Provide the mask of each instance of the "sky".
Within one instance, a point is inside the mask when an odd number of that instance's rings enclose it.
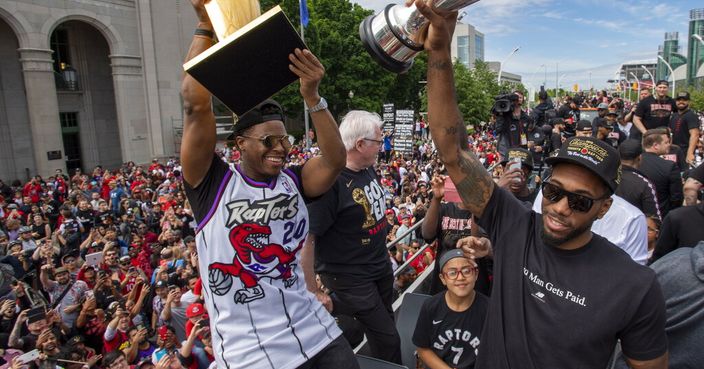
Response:
[[[591,86],[595,88],[606,88],[622,63],[637,60],[656,60],[658,45],[663,44],[665,32],[679,32],[680,44],[685,55],[689,22],[689,10],[704,7],[702,0],[641,1],[629,0],[590,0],[586,1],[530,0],[482,0],[465,8],[466,14],[461,22],[473,24],[477,30],[485,34],[485,61],[504,61],[514,48],[520,47],[519,51],[509,58],[504,65],[504,70],[521,75],[526,86],[533,85],[537,90],[545,79],[545,64],[547,68],[547,87],[553,89],[558,79],[563,88],[571,89],[576,82],[582,90],[588,88],[591,74]],[[352,0],[365,8],[379,11],[389,3],[379,0]]]

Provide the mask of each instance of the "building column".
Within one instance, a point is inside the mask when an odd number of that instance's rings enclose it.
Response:
[[[28,48],[18,48],[23,74],[26,94],[34,157],[37,173],[43,176],[53,175],[56,169],[61,169],[66,173],[66,167],[61,130],[52,56],[54,52],[50,49]],[[59,156],[51,156],[58,152]]]
[[[122,156],[124,162],[133,161],[137,163],[149,163],[154,150],[151,143],[152,132],[150,132],[147,117],[147,111],[141,60],[140,56],[124,55],[110,55],[114,87],[116,108],[121,142]]]

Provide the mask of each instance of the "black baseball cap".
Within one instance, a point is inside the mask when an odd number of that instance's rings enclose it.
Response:
[[[442,254],[442,255],[439,262],[440,270],[451,260],[457,258],[466,258],[466,257],[463,252],[459,249],[452,249]]]
[[[640,140],[632,139],[628,139],[621,143],[618,149],[621,159],[628,160],[633,160],[642,154],[642,145]]]
[[[282,108],[279,103],[271,99],[268,99],[263,102],[253,108],[253,109],[241,116],[237,120],[234,125],[232,134],[228,136],[227,140],[233,140],[245,130],[255,125],[270,121],[277,120],[284,122],[285,120],[285,116]]]
[[[502,165],[512,161],[520,159],[523,165],[533,168],[533,161],[532,154],[527,149],[519,148],[511,148],[508,152],[506,158],[501,163]]]
[[[575,131],[591,131],[592,129],[592,124],[590,121],[586,120],[579,120],[576,125],[575,129],[577,130]]]
[[[656,84],[656,86],[663,85],[663,84],[667,86],[669,86],[669,82],[666,80],[658,80]]]
[[[615,111],[615,110],[611,110],[605,114],[608,116],[609,115],[614,115],[618,116],[618,112]]]
[[[676,97],[676,100],[684,99],[686,100],[690,100],[690,96],[689,92],[683,91],[684,92],[679,92]]]
[[[612,193],[616,190],[621,181],[621,172],[622,172],[619,153],[612,146],[605,142],[592,137],[574,137],[566,141],[559,150],[556,156],[547,158],[545,162],[550,165],[554,166],[560,163],[569,163],[581,166],[594,174],[598,177],[605,183]]]

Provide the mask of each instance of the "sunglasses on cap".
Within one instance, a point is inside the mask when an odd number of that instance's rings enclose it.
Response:
[[[243,137],[252,139],[257,140],[263,143],[266,148],[270,149],[274,147],[279,143],[283,146],[285,150],[289,150],[292,146],[288,135],[266,135],[262,137],[256,137],[241,135]]]
[[[574,211],[585,213],[591,209],[595,201],[601,200],[610,196],[607,196],[595,199],[582,195],[567,191],[547,181],[542,184],[542,191],[544,198],[553,203],[559,202],[562,198],[567,197],[569,208]]]

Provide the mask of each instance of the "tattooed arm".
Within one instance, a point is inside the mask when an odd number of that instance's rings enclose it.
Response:
[[[433,10],[424,2],[420,0],[416,0],[415,4],[418,9],[431,23],[424,46],[428,53],[427,87],[428,91],[428,120],[434,142],[438,150],[440,157],[457,189],[464,205],[476,216],[481,216],[494,190],[494,183],[491,177],[473,153],[469,151],[465,126],[457,104],[453,75],[453,70],[450,52],[450,42],[456,19],[456,12],[441,14]]]

